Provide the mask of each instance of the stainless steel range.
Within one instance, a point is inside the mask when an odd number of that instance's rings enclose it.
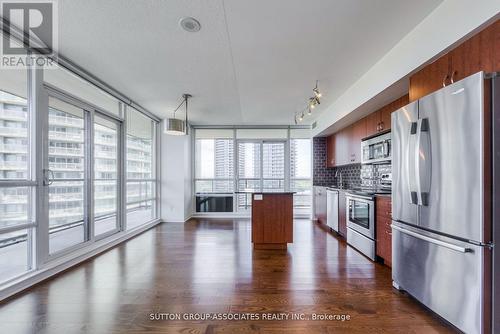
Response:
[[[373,193],[362,193],[362,191],[349,192],[346,196],[347,230],[347,242],[372,260],[375,260],[376,251],[375,250],[375,206]]]

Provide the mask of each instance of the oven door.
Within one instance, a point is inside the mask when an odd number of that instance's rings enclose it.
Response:
[[[346,206],[347,216],[347,225],[352,229],[362,234],[371,239],[375,239],[374,208],[374,201],[370,198],[364,198],[351,196],[347,196]]]

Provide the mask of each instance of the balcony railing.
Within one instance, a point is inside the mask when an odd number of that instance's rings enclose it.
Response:
[[[28,150],[28,149],[27,145],[11,144],[0,144],[0,153],[15,153],[26,154]]]
[[[54,115],[49,115],[49,124],[54,125],[59,125],[75,127],[83,129],[84,123],[83,124],[83,119],[67,117]]]
[[[27,162],[19,161],[2,161],[4,162],[0,162],[0,170],[11,170],[26,171],[27,169]]]
[[[24,128],[4,127],[0,126],[0,136],[16,137],[23,138],[27,138],[27,130],[28,129]]]
[[[50,162],[49,165],[51,170],[56,171],[79,171],[83,172],[84,171],[84,167],[83,163],[56,163]]]
[[[18,110],[16,110],[0,109],[0,119],[4,119],[22,121],[27,121],[27,112]]]
[[[140,151],[149,152],[151,152],[151,145],[149,144],[140,143],[135,141],[127,141],[127,148],[136,149]]]
[[[83,143],[83,139],[84,139],[83,133],[73,133],[63,132],[53,131],[49,131],[49,139],[57,141],[58,140],[64,140],[68,141],[75,142]]]
[[[83,149],[81,148],[73,148],[55,147],[49,147],[49,154],[54,155],[68,156],[83,157]]]

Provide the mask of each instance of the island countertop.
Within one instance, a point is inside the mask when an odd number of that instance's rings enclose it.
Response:
[[[291,191],[282,191],[278,192],[264,191],[236,191],[235,194],[264,194],[268,195],[277,194],[294,194],[297,192]]]

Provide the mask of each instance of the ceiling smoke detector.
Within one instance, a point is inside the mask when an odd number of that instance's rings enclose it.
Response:
[[[199,21],[192,17],[184,17],[186,18],[182,18],[179,23],[180,25],[185,31],[190,32],[198,32],[201,28]]]

